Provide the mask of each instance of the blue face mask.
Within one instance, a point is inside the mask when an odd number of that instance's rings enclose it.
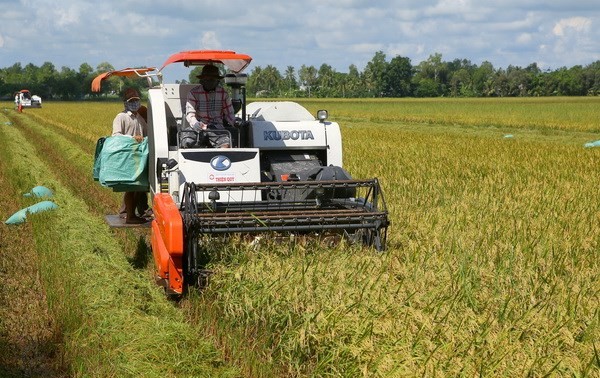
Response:
[[[125,102],[125,109],[132,112],[137,112],[139,109],[141,105],[140,100],[132,100],[134,101],[129,101]]]

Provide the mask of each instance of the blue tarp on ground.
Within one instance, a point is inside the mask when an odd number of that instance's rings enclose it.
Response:
[[[141,143],[137,143],[134,138],[127,136],[111,136],[101,138],[97,141],[93,171],[93,177],[103,186],[112,188],[115,192],[138,191],[149,191],[148,174],[148,141],[146,136]]]

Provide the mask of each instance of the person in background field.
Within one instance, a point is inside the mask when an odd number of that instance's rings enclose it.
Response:
[[[224,121],[232,126],[235,125],[235,116],[231,100],[226,91],[219,83],[223,76],[220,75],[218,67],[213,65],[207,65],[202,68],[201,74],[197,76],[201,84],[191,89],[187,97],[186,106],[186,119],[189,125],[196,131],[211,129],[216,130],[224,130]],[[207,134],[209,142],[213,147],[220,148],[229,148],[231,145],[230,137],[226,134],[216,133],[208,131]]]
[[[146,121],[139,112],[141,106],[140,96],[137,90],[133,88],[129,88],[125,90],[123,97],[124,105],[124,110],[117,114],[113,122],[113,126],[112,135],[125,135],[132,136],[139,144],[147,134],[147,126]],[[120,216],[125,219],[127,224],[140,224],[148,221],[141,217],[148,209],[147,196],[147,192],[124,192],[123,203],[120,212]],[[136,215],[136,207],[140,215]]]

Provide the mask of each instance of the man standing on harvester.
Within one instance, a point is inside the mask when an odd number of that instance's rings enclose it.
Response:
[[[132,136],[138,143],[142,142],[143,138],[147,136],[147,125],[145,120],[138,112],[141,106],[140,96],[137,90],[133,88],[127,88],[123,94],[124,108],[122,112],[118,113],[113,122],[113,129],[112,136],[121,135],[125,135]],[[144,213],[140,207],[148,208],[147,201],[147,196],[146,192],[124,192],[124,201],[127,224],[139,224],[146,223],[147,220],[136,215],[136,207],[141,210],[140,215]]]
[[[207,65],[202,68],[201,74],[197,76],[200,80],[200,85],[191,89],[187,97],[186,106],[186,119],[191,128],[198,132],[205,130],[224,130],[224,121],[233,127],[235,120],[235,115],[231,100],[228,95],[225,89],[219,85],[219,81],[223,78],[220,74],[217,66],[211,65]],[[217,148],[227,148],[231,147],[231,142],[227,133],[205,131],[211,146]]]

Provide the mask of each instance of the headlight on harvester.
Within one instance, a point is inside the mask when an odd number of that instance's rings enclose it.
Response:
[[[317,113],[317,118],[320,122],[324,122],[327,120],[328,116],[328,111],[326,110],[318,110]]]

